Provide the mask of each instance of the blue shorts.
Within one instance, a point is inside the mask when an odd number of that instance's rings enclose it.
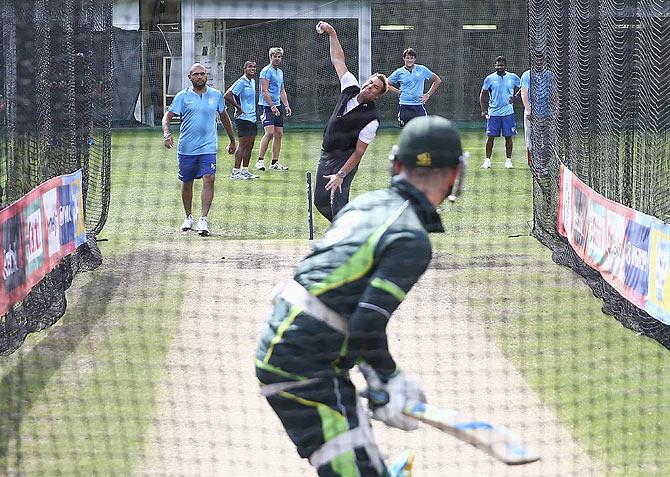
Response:
[[[273,113],[271,107],[267,106],[263,106],[263,110],[261,114],[261,120],[264,127],[268,126],[283,127],[284,123],[285,112],[285,108],[283,105],[279,105],[278,108],[280,113],[277,117]]]
[[[216,171],[216,154],[188,155],[178,154],[179,169],[178,174],[179,180],[183,182],[189,182],[201,178],[205,175],[215,175]]]
[[[514,114],[503,116],[491,116],[487,122],[487,128],[486,132],[487,136],[494,137],[500,136],[502,130],[502,136],[509,137],[516,135],[517,133]]]
[[[427,112],[424,105],[406,105],[400,104],[398,112],[398,123],[400,127],[404,127],[410,120],[416,117],[423,116],[427,116]]]

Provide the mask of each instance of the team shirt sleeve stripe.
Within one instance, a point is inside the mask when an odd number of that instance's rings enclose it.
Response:
[[[395,297],[398,301],[402,302],[406,296],[406,293],[399,287],[394,283],[388,280],[377,277],[370,282],[372,286],[386,292]]]

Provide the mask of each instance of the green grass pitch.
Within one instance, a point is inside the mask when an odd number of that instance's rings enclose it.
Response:
[[[160,250],[183,247],[186,252],[204,240],[213,246],[212,258],[216,258],[216,244],[232,240],[259,240],[272,243],[307,243],[306,169],[315,172],[322,131],[286,130],[281,160],[291,168],[286,172],[265,172],[259,181],[229,181],[232,157],[219,152],[215,198],[209,217],[212,237],[204,238],[177,230],[183,218],[176,164],[176,150],[165,151],[159,130],[114,131],[112,157],[112,194],[109,218],[99,239],[105,262],[98,270],[75,277],[66,314],[53,328],[29,336],[21,350],[0,362],[0,475],[131,475],[142,467],[144,441],[154,417],[156,388],[177,328],[188,277],[175,271],[161,276],[146,276],[139,267],[114,268],[112,257],[127,257],[125,262],[173,259]],[[552,408],[580,445],[612,475],[670,475],[670,429],[670,388],[659,385],[660,376],[670,376],[668,352],[651,340],[636,335],[599,310],[601,305],[581,278],[552,262],[549,251],[528,235],[532,215],[532,187],[522,135],[515,138],[514,170],[504,170],[504,140],[496,141],[492,170],[479,170],[483,158],[484,132],[463,131],[464,148],[472,154],[464,196],[454,204],[444,203],[441,210],[447,234],[433,237],[436,252],[447,257],[449,281],[467,290],[468,312],[486,322],[494,339],[544,401]],[[384,129],[367,151],[353,184],[352,196],[388,185],[390,168],[387,155],[399,132]],[[315,238],[321,236],[328,225],[315,210]],[[199,213],[199,188],[195,186],[194,217]]]

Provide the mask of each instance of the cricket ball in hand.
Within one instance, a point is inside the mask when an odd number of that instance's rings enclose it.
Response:
[[[324,31],[321,25],[322,22],[320,22],[316,24],[316,27],[315,27],[318,34],[322,34]]]

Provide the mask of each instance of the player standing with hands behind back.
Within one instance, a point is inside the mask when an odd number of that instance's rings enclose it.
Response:
[[[486,157],[480,168],[490,169],[492,152],[495,138],[502,134],[505,138],[506,150],[505,168],[509,169],[513,168],[512,159],[513,142],[512,137],[517,134],[514,115],[513,102],[515,94],[521,85],[519,77],[513,73],[506,72],[506,57],[498,56],[495,61],[496,71],[485,78],[480,95],[481,117],[487,120],[487,128]]]
[[[222,93],[218,90],[207,86],[207,70],[201,63],[196,63],[191,66],[188,76],[193,86],[179,92],[162,118],[162,127],[165,147],[169,149],[175,145],[169,129],[170,123],[175,115],[181,115],[180,136],[178,144],[179,178],[182,183],[181,194],[186,217],[181,227],[182,232],[189,230],[193,227],[192,206],[193,184],[194,179],[203,178],[203,186],[201,196],[201,217],[196,226],[196,231],[202,236],[209,236],[208,213],[213,199],[216,168],[216,155],[218,148],[217,123],[216,118],[218,113],[230,140],[227,150],[228,154],[233,154],[236,144],[231,121],[226,111]]]
[[[235,180],[251,180],[256,179],[260,177],[250,173],[248,168],[257,132],[256,121],[256,93],[254,76],[256,72],[256,65],[255,61],[247,60],[244,65],[243,70],[244,74],[224,93],[224,100],[235,107],[235,121],[238,132],[239,145],[235,153],[235,160],[230,179]]]
[[[390,354],[386,326],[393,313],[429,265],[432,249],[428,233],[444,231],[437,207],[451,191],[458,175],[463,155],[459,133],[448,120],[435,116],[415,118],[402,130],[398,144],[392,151],[394,176],[388,189],[373,191],[358,197],[344,208],[312,252],[298,266],[292,279],[279,284],[274,291],[274,308],[262,334],[256,355],[256,374],[262,385],[262,393],[278,416],[301,457],[308,459],[321,477],[370,476],[407,476],[414,456],[407,454],[395,465],[387,469],[378,451],[368,417],[357,396],[357,391],[349,377],[349,370],[357,363],[366,362],[370,386],[381,392],[382,400],[371,399],[373,416],[390,426],[406,430],[416,430],[418,423],[402,413],[407,401],[426,401],[418,381],[404,374]]]

